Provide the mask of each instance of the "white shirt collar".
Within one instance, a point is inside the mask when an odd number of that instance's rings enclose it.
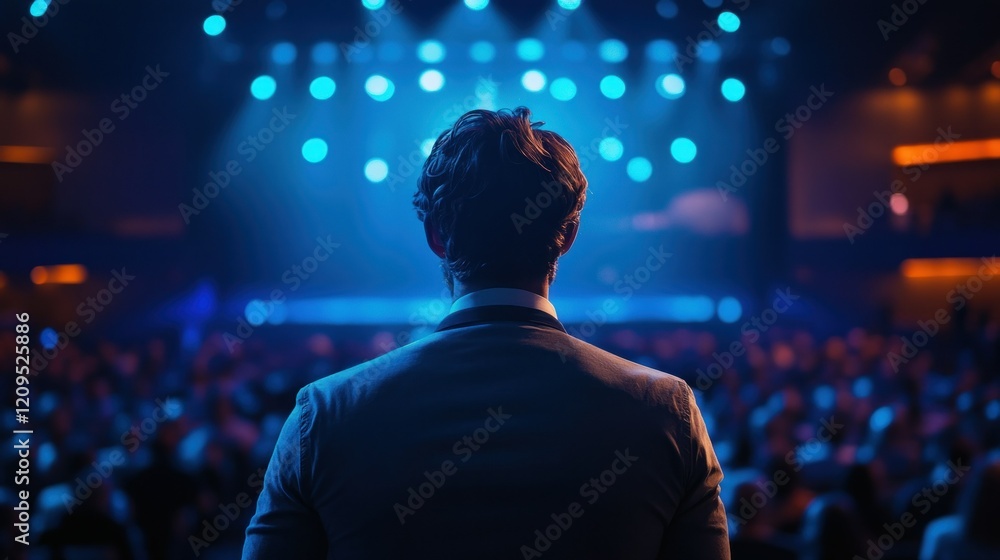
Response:
[[[549,314],[554,318],[558,318],[554,307],[548,299],[529,291],[511,288],[489,288],[469,293],[455,300],[451,307],[450,312],[477,307],[493,305],[506,305],[533,308]]]

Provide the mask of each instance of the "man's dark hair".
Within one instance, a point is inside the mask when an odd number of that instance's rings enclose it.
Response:
[[[564,138],[554,132],[537,129],[543,122],[532,123],[528,108],[519,107],[511,111],[472,110],[460,117],[452,127],[440,135],[423,167],[414,201],[419,219],[438,235],[446,253],[442,265],[449,287],[456,280],[465,283],[503,283],[545,277],[550,281],[554,278],[557,260],[568,241],[567,235],[570,224],[578,224],[586,196],[587,183],[574,150]]]

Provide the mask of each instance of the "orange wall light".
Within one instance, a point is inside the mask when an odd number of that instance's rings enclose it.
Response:
[[[939,259],[907,259],[903,261],[900,268],[904,277],[911,278],[928,278],[958,276],[975,276],[983,263],[981,259],[967,258],[941,258]]]
[[[926,144],[902,145],[895,147],[892,151],[892,159],[896,165],[903,166],[994,159],[1000,159],[1000,138],[964,141],[958,141],[947,144]]]
[[[87,277],[87,270],[83,265],[75,264],[67,264],[63,265],[37,266],[32,269],[31,274],[31,278],[32,282],[39,285],[46,284],[79,284],[84,282]]]

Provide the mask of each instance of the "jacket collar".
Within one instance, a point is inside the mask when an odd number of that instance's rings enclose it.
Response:
[[[510,305],[487,305],[463,309],[452,312],[441,321],[435,332],[439,332],[456,328],[495,322],[508,322],[523,323],[546,327],[566,332],[565,328],[560,321],[548,313],[534,308]]]

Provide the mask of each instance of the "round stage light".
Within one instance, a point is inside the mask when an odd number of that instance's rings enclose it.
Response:
[[[744,97],[746,89],[742,81],[735,78],[726,78],[721,85],[721,91],[724,98],[731,102],[736,102],[740,100]]]
[[[467,7],[473,10],[478,11],[483,9],[487,7],[489,3],[489,0],[465,0],[464,2]]]
[[[703,0],[704,3],[707,7],[712,8],[717,8],[721,6],[723,2],[723,0]]]
[[[577,94],[577,87],[571,79],[563,77],[553,80],[550,86],[550,94],[556,99],[562,101],[567,101],[572,99]]]
[[[740,319],[742,315],[742,306],[739,301],[735,298],[728,296],[720,299],[717,308],[717,313],[720,320],[726,323],[733,323]]]
[[[662,76],[657,80],[656,85],[657,92],[664,97],[668,99],[676,99],[682,96],[685,90],[685,83],[682,77],[677,74],[670,73]]]
[[[557,0],[557,4],[562,8],[568,10],[574,10],[580,7],[581,3],[581,0]]]
[[[772,52],[779,56],[785,56],[789,54],[791,49],[791,46],[788,40],[783,37],[776,37],[771,40],[770,45]]]
[[[319,42],[314,45],[311,51],[311,57],[313,62],[317,64],[329,64],[335,61],[337,51],[335,45],[331,42]]]
[[[319,138],[313,138],[306,141],[302,147],[302,154],[305,160],[311,163],[316,163],[322,161],[328,155],[328,146],[326,142]]]
[[[282,42],[277,44],[272,48],[271,55],[272,61],[277,64],[282,65],[291,64],[296,59],[297,53],[296,47],[291,42]]]
[[[546,78],[544,74],[537,70],[529,70],[522,75],[521,82],[525,89],[532,92],[537,92],[542,90],[546,84]]]
[[[440,71],[431,69],[423,72],[419,78],[419,85],[423,91],[434,92],[440,90],[444,84],[444,76]]]
[[[362,5],[366,8],[370,10],[374,10],[381,9],[385,4],[385,0],[362,0]]]
[[[336,88],[335,81],[326,76],[320,76],[311,81],[309,88],[310,93],[316,100],[325,100],[331,98],[335,92]]]
[[[485,41],[477,41],[470,46],[469,54],[474,61],[480,63],[488,63],[494,59],[496,50],[492,43]]]
[[[636,157],[629,160],[626,167],[627,174],[633,181],[640,182],[645,182],[651,177],[652,171],[652,164],[648,159],[641,157]]]
[[[646,49],[646,57],[656,62],[669,62],[674,59],[677,53],[676,45],[672,41],[661,39],[657,39],[648,43]]]
[[[625,60],[628,55],[628,48],[622,41],[615,39],[608,39],[601,42],[598,47],[599,56],[603,61],[611,63],[619,63]]]
[[[373,158],[367,161],[364,168],[365,177],[371,182],[376,183],[384,180],[388,175],[388,165],[385,160],[378,158]]]
[[[625,82],[619,77],[615,75],[607,75],[600,82],[600,92],[606,97],[610,99],[620,99],[624,94],[626,89]]]
[[[252,95],[256,98],[262,100],[266,100],[272,97],[276,90],[276,82],[271,76],[265,75],[260,75],[251,82],[250,89]]]
[[[688,163],[694,160],[697,150],[695,143],[687,138],[681,137],[676,139],[671,143],[670,148],[671,154],[675,160],[681,163]]]
[[[48,9],[51,0],[34,0],[29,8],[29,12],[31,16],[36,17],[40,17],[44,15]]]
[[[545,49],[543,44],[540,40],[533,38],[526,38],[519,41],[516,45],[517,56],[521,59],[527,61],[536,61],[541,59],[544,55]]]
[[[216,36],[222,33],[226,26],[226,21],[223,16],[216,14],[217,15],[212,15],[206,18],[203,23],[203,29],[206,34],[210,36]]]
[[[393,96],[395,89],[394,85],[392,81],[383,76],[375,74],[369,77],[365,83],[365,89],[369,96],[378,101],[385,101],[389,99]]]
[[[441,62],[445,57],[446,53],[444,45],[440,42],[436,40],[425,40],[418,45],[417,54],[418,58],[423,62],[431,64]]]
[[[725,11],[720,13],[717,19],[717,24],[722,31],[733,33],[739,29],[741,22],[739,17],[734,12]]]
[[[600,140],[598,151],[602,158],[608,161],[616,161],[621,158],[624,152],[624,148],[622,142],[616,138],[612,137],[608,137]]]
[[[662,17],[666,19],[671,19],[677,16],[679,12],[679,8],[677,4],[671,0],[660,0],[656,5],[656,12]]]

